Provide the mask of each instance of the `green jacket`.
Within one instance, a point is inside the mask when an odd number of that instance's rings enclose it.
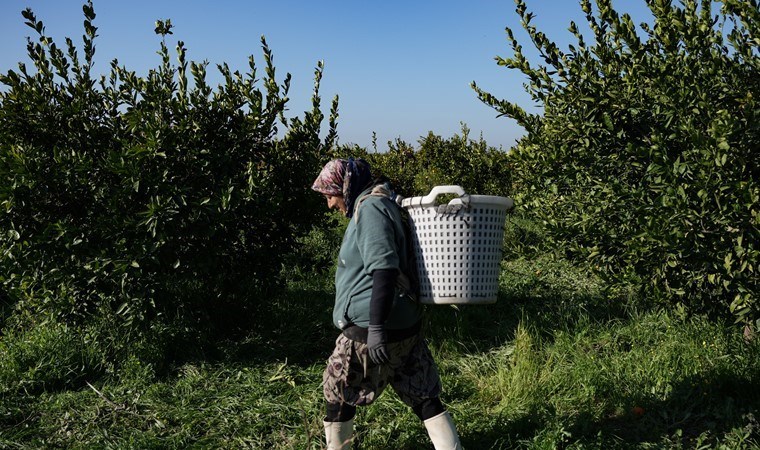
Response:
[[[369,324],[369,314],[372,289],[372,271],[379,269],[393,269],[406,274],[406,238],[397,204],[385,197],[369,196],[361,203],[346,229],[340,251],[335,279],[336,295],[333,317],[334,324],[342,330],[351,324],[366,328]],[[387,329],[404,329],[413,326],[422,318],[422,307],[417,300],[403,294],[397,290],[390,314],[385,324]],[[371,191],[367,190],[361,194],[360,198]]]

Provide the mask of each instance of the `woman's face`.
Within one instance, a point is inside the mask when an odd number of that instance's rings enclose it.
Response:
[[[340,211],[344,214],[346,214],[347,210],[345,202],[343,196],[337,196],[325,195],[326,201],[327,199],[327,204],[328,208],[332,209],[336,209]]]

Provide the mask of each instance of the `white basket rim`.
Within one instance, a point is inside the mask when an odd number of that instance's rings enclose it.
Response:
[[[464,193],[457,197],[446,203],[450,206],[468,204],[472,207],[492,206],[501,209],[510,210],[514,205],[513,199],[507,197],[488,195],[471,195]],[[447,188],[453,186],[438,186],[433,189],[429,195],[404,198],[401,202],[401,206],[408,209],[415,208],[435,207],[439,205],[435,200],[442,193],[459,193],[450,191],[438,192],[435,196],[436,188]]]

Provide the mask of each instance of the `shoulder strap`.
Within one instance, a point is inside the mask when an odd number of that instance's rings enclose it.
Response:
[[[391,199],[395,203],[400,204],[396,199],[401,197],[392,192],[385,184],[378,184],[367,194],[357,199],[356,204],[354,208],[354,216],[358,221],[359,208],[362,203],[369,197],[385,197]]]

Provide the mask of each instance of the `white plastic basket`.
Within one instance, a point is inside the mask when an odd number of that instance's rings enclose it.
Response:
[[[486,304],[496,302],[506,213],[513,205],[513,201],[505,197],[482,195],[469,195],[459,186],[435,186],[427,196],[407,198],[402,201],[402,205],[409,213],[417,262],[417,269],[420,285],[420,302],[430,304]],[[455,194],[459,196],[446,204],[437,204],[435,199],[444,194]]]

